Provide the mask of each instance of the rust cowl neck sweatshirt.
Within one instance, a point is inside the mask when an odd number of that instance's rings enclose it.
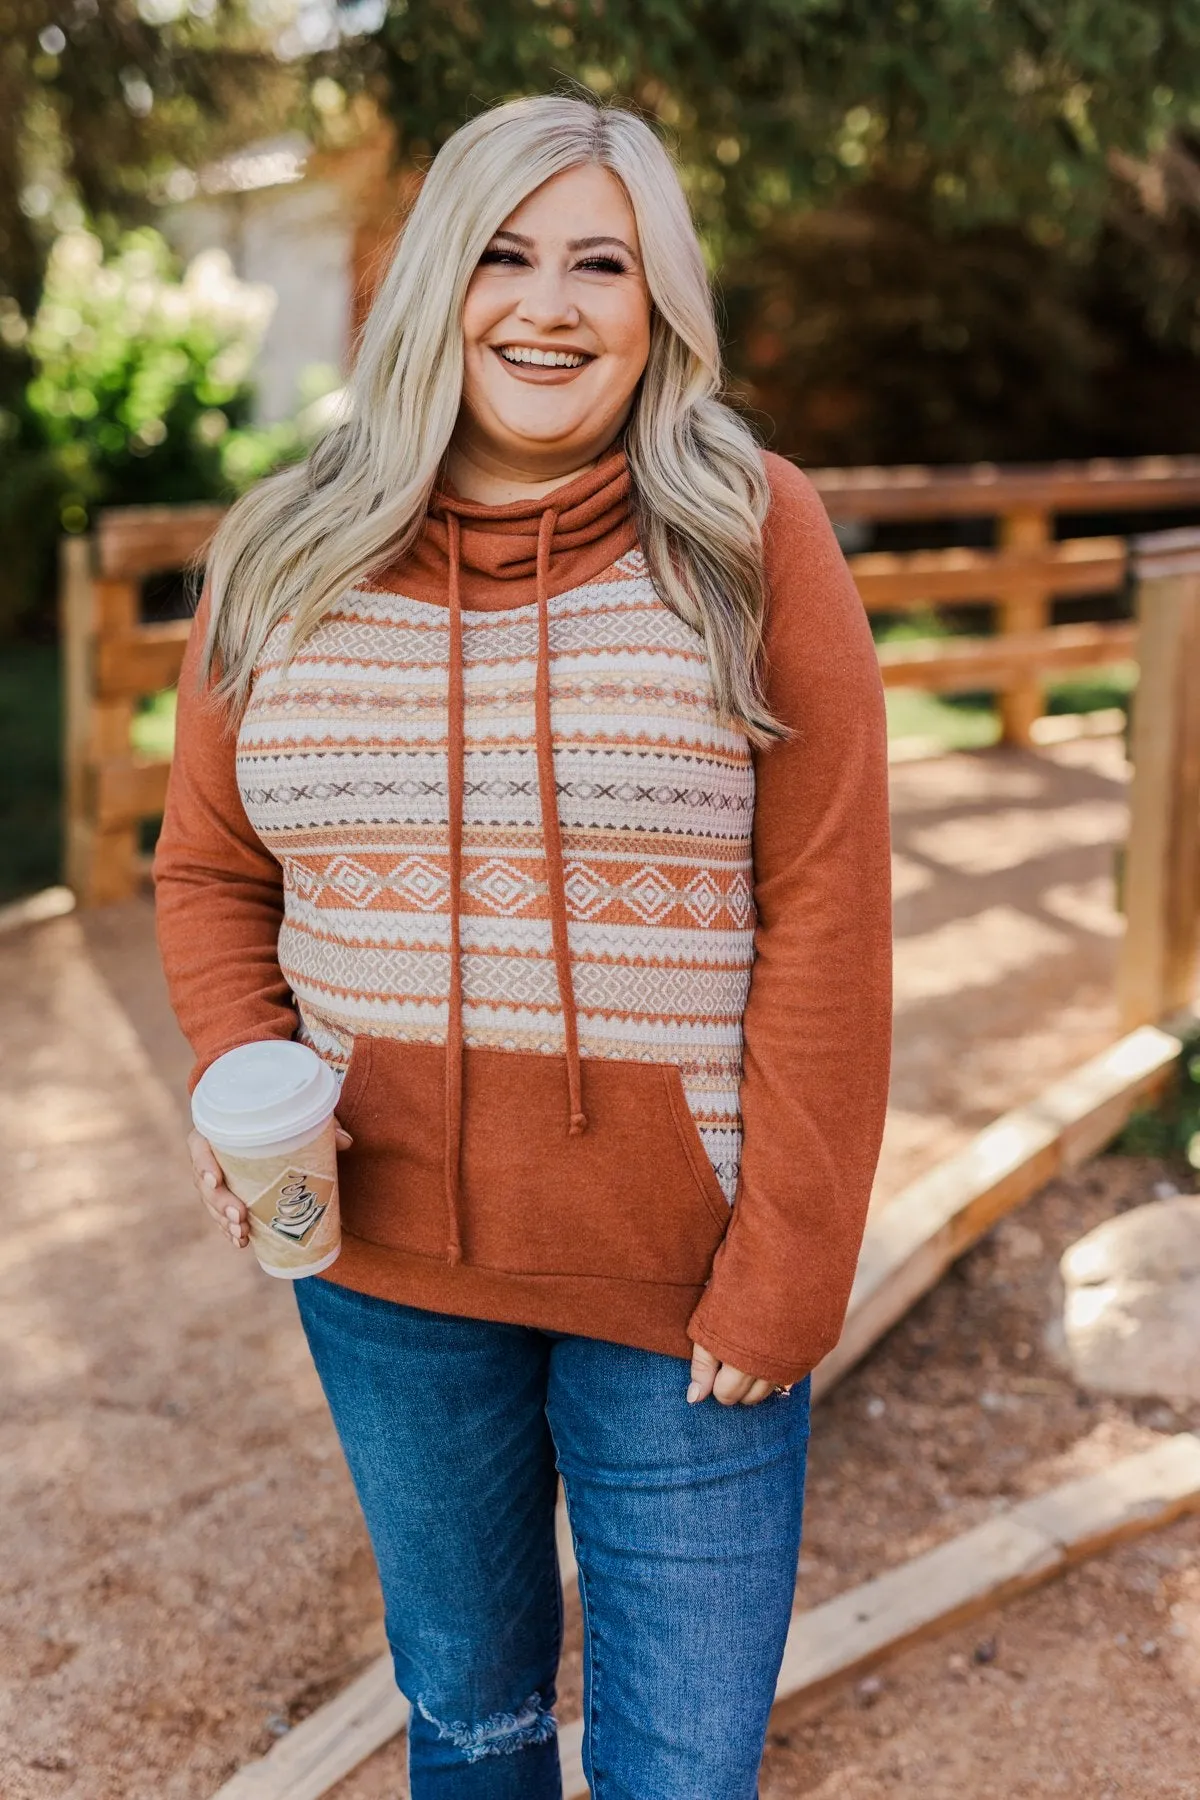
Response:
[[[555,971],[565,1037],[566,1130],[570,1136],[585,1131],[576,1001],[572,976],[551,716],[549,598],[610,565],[637,543],[631,504],[631,479],[624,450],[619,448],[549,494],[498,505],[465,500],[447,481],[433,496],[421,537],[408,557],[385,572],[380,583],[419,598],[445,601],[449,610],[449,665],[447,726],[450,989],[445,1054],[445,1138],[446,1260],[455,1265],[462,1257],[463,1010],[461,933],[465,748],[462,609],[501,610],[536,601],[537,653],[535,684],[535,751]]]
[[[195,680],[202,630],[193,631],[180,679],[174,756],[154,866],[158,939],[172,1004],[195,1053],[189,1088],[223,1051],[261,1037],[297,1038],[324,1056],[342,1079],[338,1115],[355,1141],[338,1159],[344,1247],[322,1279],[419,1308],[608,1340],[686,1358],[694,1341],[745,1371],[781,1383],[804,1376],[837,1341],[849,1296],[883,1129],[890,1056],[891,944],[886,729],[882,683],[867,619],[819,498],[798,469],[766,452],[764,698],[789,735],[760,751],[718,709],[703,639],[663,602],[641,550],[626,455],[617,447],[591,469],[532,500],[484,507],[441,487],[406,557],[346,591],[288,660],[283,625],[265,643],[243,717],[232,721]]]

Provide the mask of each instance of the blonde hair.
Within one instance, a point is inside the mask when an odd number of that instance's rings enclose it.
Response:
[[[624,107],[569,95],[545,95],[499,104],[475,117],[446,140],[423,181],[361,335],[343,415],[301,462],[262,481],[229,510],[208,549],[207,578],[213,604],[199,669],[216,694],[240,708],[249,694],[255,664],[270,629],[290,613],[289,656],[345,591],[409,549],[418,535],[460,412],[463,376],[462,310],[469,281],[492,236],[521,202],[549,178],[584,163],[599,164],[620,179],[633,207],[653,310],[648,359],[624,433],[641,543],[656,587],[665,603],[704,637],[719,709],[760,745],[784,733],[765,705],[759,668],[764,600],[762,533],[769,493],[760,451],[747,425],[720,398],[722,368],[713,299],[695,227],[672,159],[646,122]]]

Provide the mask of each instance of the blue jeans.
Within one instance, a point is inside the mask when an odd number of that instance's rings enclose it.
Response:
[[[561,1800],[554,1713],[563,1603],[553,1530],[558,1470],[562,1474],[579,1568],[584,1628],[584,1765],[594,1800],[752,1800],[791,1610],[799,1547],[809,1421],[810,1383],[751,1407],[685,1402],[688,1364],[677,1358],[572,1335],[451,1316],[367,1297],[317,1277],[294,1284],[301,1317],[368,1525],[378,1566],[398,1685],[412,1703],[408,1752],[412,1800]]]

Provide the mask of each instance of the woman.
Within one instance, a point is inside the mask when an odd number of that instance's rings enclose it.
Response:
[[[551,96],[497,106],[458,130],[433,162],[362,336],[347,415],[307,459],[242,499],[218,532],[180,686],[176,752],[156,868],[159,941],[176,1011],[198,1057],[188,1085],[223,1051],[256,1037],[298,1037],[338,1072],[344,1250],[325,1276],[296,1283],[296,1301],[373,1537],[398,1683],[412,1701],[409,1759],[414,1800],[540,1800],[561,1793],[553,1709],[562,1617],[553,1532],[557,1470],[565,1485],[585,1613],[585,1765],[595,1800],[744,1800],[753,1793],[792,1603],[801,1520],[811,1370],[840,1334],[881,1137],[890,1049],[889,843],[882,685],[861,605],[814,490],[719,401],[719,350],[701,253],[674,167],[648,126],[620,108]],[[204,1139],[190,1134],[197,1184],[213,1220],[244,1248],[247,1222]]]

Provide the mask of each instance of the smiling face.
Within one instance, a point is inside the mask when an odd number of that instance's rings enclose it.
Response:
[[[611,444],[627,418],[650,348],[651,300],[642,267],[634,214],[623,185],[606,168],[586,163],[551,178],[520,203],[492,238],[471,279],[463,310],[465,364],[462,408],[455,434],[451,469],[460,491],[491,499],[497,482],[519,489],[559,480],[594,461]]]

